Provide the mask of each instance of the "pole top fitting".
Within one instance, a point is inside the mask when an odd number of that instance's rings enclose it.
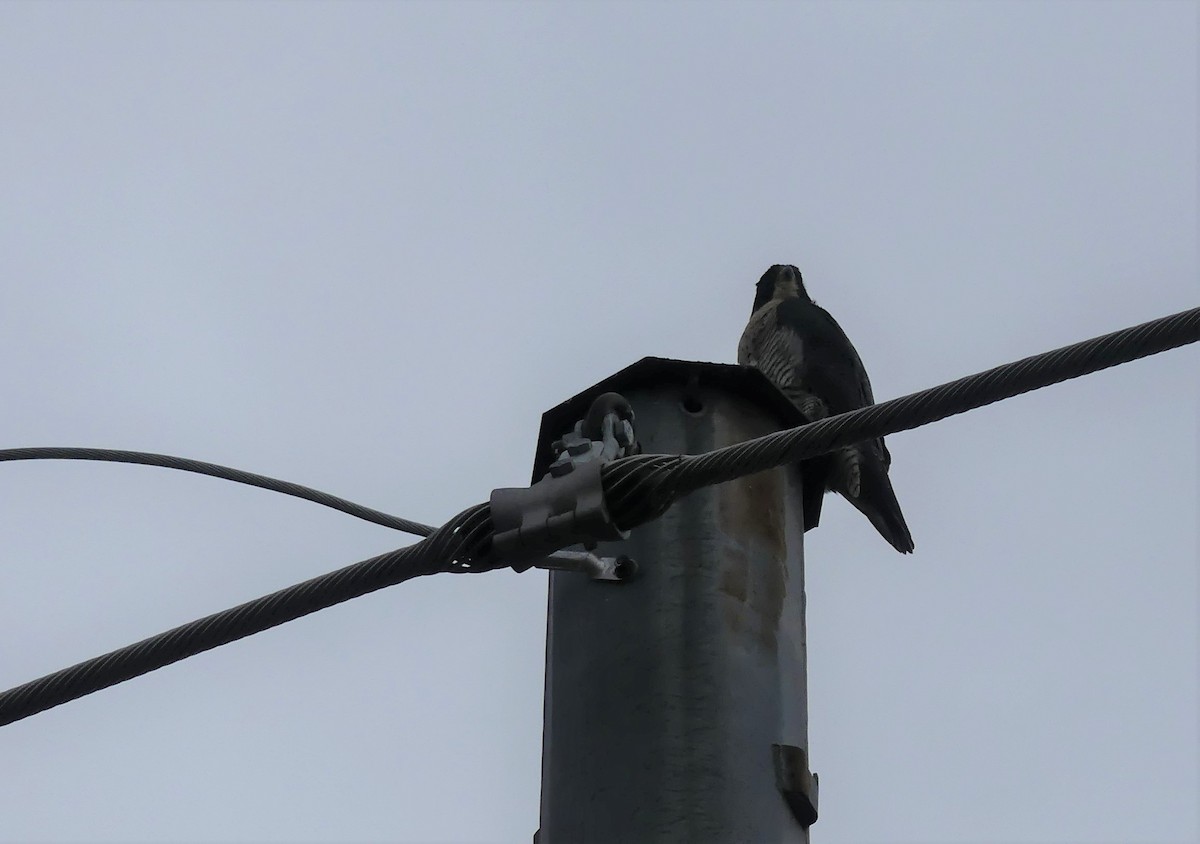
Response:
[[[495,489],[489,502],[495,531],[492,544],[494,554],[518,571],[525,571],[536,560],[571,545],[582,544],[590,550],[599,542],[626,539],[629,534],[616,526],[607,510],[601,480],[601,468],[609,461],[640,452],[633,426],[633,410],[620,394],[609,392],[596,397],[582,421],[576,423],[572,431],[553,444],[556,457],[546,474],[531,487]]]

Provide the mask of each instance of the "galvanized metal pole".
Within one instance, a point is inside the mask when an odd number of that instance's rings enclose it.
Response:
[[[554,571],[550,578],[539,844],[638,842],[808,842],[807,825],[815,820],[816,782],[808,772],[803,544],[805,487],[797,467],[787,467],[697,492],[675,505],[663,518],[635,530],[628,541],[601,545],[598,554],[631,556],[638,566],[638,575],[625,583],[600,583],[576,572]],[[757,374],[735,367],[647,359],[573,399],[575,409],[601,390],[618,390],[633,404],[639,440],[647,452],[701,452],[770,432],[795,420]],[[543,442],[569,429],[570,402],[543,420]],[[820,502],[820,485],[807,484],[808,500]]]

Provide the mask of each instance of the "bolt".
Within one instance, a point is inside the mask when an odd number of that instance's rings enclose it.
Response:
[[[638,567],[635,561],[627,556],[622,555],[615,560],[613,573],[616,578],[623,581],[632,577],[637,573]]]

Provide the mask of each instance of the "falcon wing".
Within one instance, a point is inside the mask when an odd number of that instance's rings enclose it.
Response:
[[[786,344],[800,343],[800,353],[794,356],[798,385],[818,396],[827,406],[830,413],[837,414],[860,408],[874,403],[872,390],[867,373],[856,350],[836,320],[825,310],[814,304],[797,299],[781,301],[777,310],[777,335],[787,336]]]

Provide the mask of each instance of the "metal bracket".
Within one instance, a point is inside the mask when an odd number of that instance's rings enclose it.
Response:
[[[601,557],[589,551],[560,551],[534,564],[536,568],[552,570],[573,571],[583,573],[598,581],[619,582],[632,578],[637,572],[638,567],[634,560],[624,555],[617,557]]]
[[[548,475],[531,487],[493,490],[490,500],[492,517],[495,530],[492,544],[495,554],[519,571],[529,567],[518,568],[518,564],[544,557],[564,547],[580,543],[593,549],[599,540],[627,539],[628,531],[622,531],[613,523],[605,505],[601,480],[601,461],[591,461],[560,477]]]
[[[558,552],[565,547],[582,543],[589,553],[599,541],[626,539],[630,533],[617,528],[606,508],[600,474],[604,463],[637,451],[637,444],[632,424],[633,412],[628,402],[617,393],[605,393],[594,400],[585,418],[576,424],[573,431],[554,444],[557,457],[541,480],[527,488],[509,488],[493,490],[490,501],[494,532],[492,543],[494,554],[520,573],[533,565],[589,572],[597,580],[623,580],[631,570],[632,560],[622,564],[620,558],[601,558],[591,554],[571,556],[575,552]]]
[[[575,467],[591,461],[607,462],[617,458],[640,452],[633,426],[634,413],[627,400],[619,394],[611,392],[600,395],[593,401],[585,418],[576,423],[573,431],[551,444],[558,458],[549,466],[549,474],[560,477],[572,471]]]
[[[818,776],[809,770],[807,755],[804,749],[789,745],[773,744],[772,751],[777,787],[783,796],[796,820],[802,827],[807,828],[817,820],[818,814],[817,810],[819,781]]]

